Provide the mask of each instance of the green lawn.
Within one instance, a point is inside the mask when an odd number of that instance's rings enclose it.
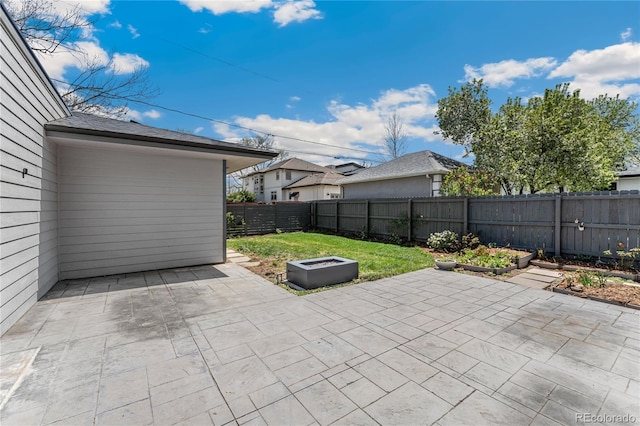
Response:
[[[355,260],[359,262],[359,279],[354,282],[375,280],[434,266],[434,257],[417,247],[406,247],[389,244],[356,240],[331,235],[297,232],[253,237],[234,238],[226,240],[228,247],[246,255],[253,259],[263,261],[259,269],[264,275],[269,276],[286,272],[286,261],[331,256],[337,256]]]

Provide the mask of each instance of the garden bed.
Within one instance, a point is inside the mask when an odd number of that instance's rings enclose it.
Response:
[[[575,273],[568,273],[561,283],[551,287],[552,291],[579,297],[628,307],[636,309],[640,309],[640,285],[634,282],[617,277],[613,277],[604,274],[600,271],[592,271],[582,270]]]
[[[597,267],[594,262],[576,261],[553,261],[538,259],[534,259],[530,263],[535,266],[546,269],[561,270],[570,272],[583,271],[589,271],[602,274],[606,276],[617,277],[638,282],[640,282],[640,274],[635,271],[601,267]]]
[[[487,247],[481,245],[474,249],[466,249],[459,253],[454,254],[440,253],[433,250],[427,250],[433,255],[436,260],[453,260],[457,262],[457,267],[467,271],[482,273],[492,275],[501,275],[512,271],[516,269],[523,269],[527,267],[529,262],[535,255],[534,253],[506,248]]]

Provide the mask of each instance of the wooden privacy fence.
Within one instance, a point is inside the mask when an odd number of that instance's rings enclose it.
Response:
[[[625,250],[640,246],[640,191],[613,191],[611,192],[543,194],[501,197],[394,199],[364,200],[329,200],[312,202],[312,227],[339,232],[352,232],[358,234],[390,237],[395,236],[409,240],[426,241],[431,233],[449,230],[462,234],[468,231],[478,235],[482,242],[531,250],[542,249],[551,254],[588,255],[599,256],[606,250],[616,251],[621,247]]]
[[[309,230],[311,223],[311,204],[307,203],[285,203],[265,204],[243,203],[227,203],[227,236],[258,235],[273,233],[280,231],[287,232]]]

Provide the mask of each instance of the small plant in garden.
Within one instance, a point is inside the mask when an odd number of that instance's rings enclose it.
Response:
[[[581,270],[567,277],[568,283],[577,283],[581,284],[585,287],[601,288],[606,286],[607,282],[607,277],[603,274],[599,272],[594,272]]]
[[[481,244],[479,238],[479,237],[472,233],[464,234],[461,238],[461,249],[475,249]]]
[[[640,248],[636,247],[629,250],[625,251],[622,244],[618,242],[618,249],[615,253],[620,257],[620,262],[619,266],[623,269],[631,269],[636,261],[640,258]],[[613,255],[611,250],[607,250],[602,253],[609,256]]]
[[[607,277],[603,274],[600,272],[596,272],[594,275],[599,287],[605,287],[607,283]]]
[[[438,233],[432,233],[427,241],[428,246],[436,251],[440,251],[449,253],[459,251],[460,243],[458,239],[458,234],[450,230],[446,230]]]
[[[595,287],[596,283],[592,274],[586,271],[579,271],[576,275],[576,280],[581,284],[586,287]]]
[[[506,251],[497,250],[493,253],[490,252],[489,248],[483,245],[479,245],[475,250],[469,249],[465,249],[462,254],[458,256],[458,262],[461,263],[490,268],[504,268],[510,266],[512,263],[510,254]]]

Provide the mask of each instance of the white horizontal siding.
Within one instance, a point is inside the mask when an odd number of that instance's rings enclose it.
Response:
[[[66,116],[68,112],[4,12],[0,11],[1,50],[0,71],[0,179],[0,333],[4,333],[42,295],[58,280],[57,261],[57,208],[56,204],[57,178],[56,147],[44,139],[44,123]],[[27,169],[28,173],[23,176],[22,169]]]
[[[217,160],[189,158],[173,154],[126,152],[112,148],[101,149],[61,146],[59,150],[60,171],[59,186],[59,255],[61,279],[76,278],[209,263],[223,262],[223,177],[222,162]]]

